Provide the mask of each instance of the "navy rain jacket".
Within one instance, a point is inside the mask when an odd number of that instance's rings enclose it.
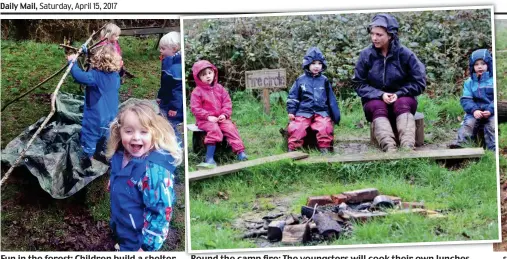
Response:
[[[179,52],[172,56],[165,57],[162,61],[161,86],[158,92],[157,98],[161,100],[159,105],[161,112],[165,112],[165,117],[168,117],[166,113],[170,110],[176,111],[177,113],[175,117],[169,117],[169,119],[175,121],[179,122],[183,122],[183,107],[182,84],[182,74],[181,55]]]
[[[463,95],[460,100],[460,102],[466,113],[472,115],[474,111],[478,110],[483,111],[487,110],[491,112],[491,115],[494,115],[494,95],[493,70],[492,57],[490,53],[487,49],[479,49],[472,53],[469,60],[469,66],[471,77],[466,80],[464,84]],[[488,71],[479,77],[477,75],[474,70],[474,63],[480,59],[484,60],[488,67]]]
[[[327,69],[327,63],[320,49],[316,47],[313,47],[309,49],[304,57],[302,66],[305,73],[297,78],[290,90],[287,102],[287,109],[288,113],[309,118],[316,114],[318,114],[324,117],[331,117],[334,123],[338,125],[340,120],[340,110],[334,93],[331,87],[331,83],[326,76],[321,74]],[[309,65],[314,61],[320,61],[322,64],[322,72],[315,76],[309,71]]]
[[[88,72],[85,72],[75,64],[71,69],[71,73],[77,83],[86,85],[85,94],[85,101],[82,124],[81,137],[81,141],[87,143],[87,142],[94,143],[106,132],[108,132],[109,124],[116,116],[118,112],[119,100],[120,77],[118,72],[104,72],[99,70],[93,69]]]
[[[398,97],[409,96],[414,97],[419,95],[426,89],[426,74],[425,67],[413,52],[400,43],[397,35],[398,27],[398,23],[393,16],[386,14],[379,14],[374,17],[371,25],[385,27],[387,31],[392,36],[387,57],[383,56],[380,49],[375,48],[373,44],[361,51],[355,68],[353,80],[355,85],[355,89],[357,93],[361,98],[363,105],[368,101],[377,99],[381,101],[383,93],[395,93]]]

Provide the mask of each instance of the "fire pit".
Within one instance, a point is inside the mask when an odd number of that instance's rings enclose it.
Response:
[[[244,234],[243,238],[264,238],[271,242],[281,242],[286,245],[290,245],[336,239],[343,235],[350,235],[353,230],[353,226],[352,222],[365,222],[373,218],[386,216],[391,214],[410,213],[416,213],[430,217],[445,217],[444,215],[436,211],[425,209],[424,203],[420,202],[404,202],[398,197],[381,194],[376,188],[363,189],[345,192],[338,194],[326,196],[314,196],[308,198],[306,206],[301,206],[301,215],[295,215],[291,213],[276,213],[265,216],[260,220],[254,224],[247,225],[248,232]]]

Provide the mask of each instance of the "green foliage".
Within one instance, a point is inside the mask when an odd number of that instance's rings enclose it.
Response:
[[[201,59],[207,59],[216,65],[219,70],[219,82],[234,92],[245,88],[245,71],[266,68],[286,68],[289,85],[302,72],[301,65],[304,54],[309,47],[318,46],[323,52],[328,62],[328,69],[325,73],[332,81],[337,92],[347,94],[341,98],[347,98],[352,86],[350,81],[360,50],[371,45],[366,27],[375,13],[366,14],[344,14],[256,17],[216,19],[185,20],[185,66],[190,69],[194,62]],[[427,92],[431,97],[449,94],[461,94],[461,86],[468,64],[468,55],[477,48],[491,48],[491,14],[489,9],[476,10],[432,11],[393,13],[400,24],[400,41],[414,52],[426,66],[428,86]],[[186,69],[186,77],[192,89],[194,80],[190,70]]]
[[[495,20],[496,30],[496,68],[497,90],[498,100],[505,100],[507,97],[507,21],[503,20]]]

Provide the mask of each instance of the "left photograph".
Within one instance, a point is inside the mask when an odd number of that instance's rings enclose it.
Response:
[[[105,19],[83,20],[42,19],[32,20],[13,19],[1,21],[1,74],[1,174],[1,246],[4,251],[185,251],[185,180],[184,155],[182,71],[180,50],[181,42],[179,19],[147,19],[135,20]]]

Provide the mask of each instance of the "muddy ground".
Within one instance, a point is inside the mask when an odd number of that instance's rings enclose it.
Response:
[[[14,172],[2,188],[1,221],[1,245],[2,251],[114,251],[114,238],[110,229],[108,220],[109,198],[106,190],[108,175],[101,176],[77,193],[69,198],[60,200],[54,199],[40,188],[36,178],[28,172]],[[184,227],[176,229],[172,227],[167,240],[162,250],[167,251],[184,251]],[[172,222],[184,226],[184,199],[179,197],[175,217]],[[178,197],[184,196],[184,185],[180,183],[175,187]],[[103,210],[103,220],[97,219],[92,215],[92,210]]]

